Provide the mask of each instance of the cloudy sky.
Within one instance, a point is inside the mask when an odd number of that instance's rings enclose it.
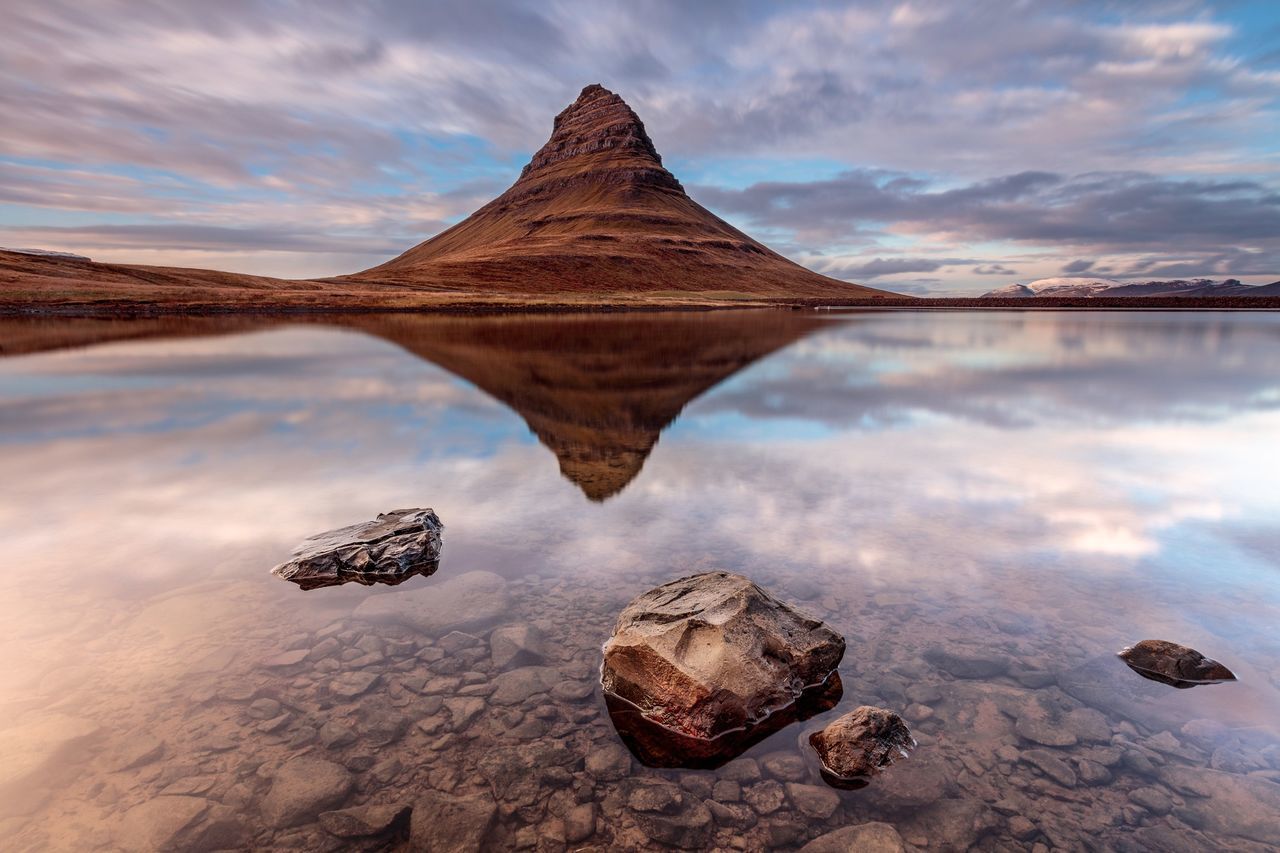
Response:
[[[737,2],[470,2],[199,0],[8,0],[0,40],[0,245],[70,249],[101,260],[205,266],[285,276],[336,274],[373,266],[456,221],[507,187],[550,132],[551,118],[590,81],[616,90],[641,114],[664,159],[697,200],[796,260],[830,275],[905,292],[978,292],[1008,283],[1071,273],[1117,277],[1234,276],[1256,284],[1280,279],[1280,6],[1273,1],[983,2],[979,0],[788,4]]]

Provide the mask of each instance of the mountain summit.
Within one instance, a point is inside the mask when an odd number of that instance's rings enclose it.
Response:
[[[664,165],[640,118],[618,95],[594,83],[555,118],[551,137],[523,169],[515,185],[463,221],[388,262],[347,278],[443,291],[478,290],[522,296],[548,294],[572,295],[680,293],[732,298],[736,296],[861,298],[893,295],[822,276],[784,258],[712,214],[689,197],[676,177]]]

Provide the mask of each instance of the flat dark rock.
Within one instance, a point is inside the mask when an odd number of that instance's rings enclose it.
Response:
[[[1181,689],[1202,685],[1236,680],[1236,676],[1227,667],[1189,647],[1163,640],[1144,640],[1122,650],[1118,655],[1130,668],[1143,677]]]
[[[307,589],[338,585],[352,582],[364,585],[382,584],[395,585],[417,575],[429,576],[437,570],[441,553],[443,524],[432,509],[414,508],[382,513],[374,520],[318,534],[307,539],[296,548],[291,558],[273,569],[273,574]]]

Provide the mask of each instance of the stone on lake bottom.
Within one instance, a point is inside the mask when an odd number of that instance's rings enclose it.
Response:
[[[311,536],[299,545],[289,560],[275,567],[272,573],[305,589],[311,589],[354,582],[365,585],[380,583],[394,585],[416,575],[431,575],[438,568],[442,544],[441,537],[443,525],[432,509],[413,508],[378,514],[377,519]]]
[[[929,649],[924,654],[924,659],[937,668],[949,673],[956,678],[969,679],[988,679],[1006,674],[1010,666],[1007,658],[971,650],[938,646]]]
[[[413,629],[429,637],[440,637],[451,631],[470,629],[490,624],[509,613],[509,598],[506,580],[492,572],[474,571],[452,577],[442,582],[413,589],[372,595],[354,609],[353,618],[376,624],[395,624]]]
[[[333,762],[309,756],[300,756],[285,763],[276,774],[269,791],[262,803],[263,817],[271,827],[284,828],[316,820],[320,812],[330,810],[341,804],[354,785],[349,770]]]
[[[800,853],[850,853],[855,850],[859,853],[904,853],[906,848],[902,838],[896,829],[890,824],[881,822],[872,822],[851,826],[843,827],[815,838],[800,849]]]
[[[129,810],[124,817],[117,836],[117,842],[121,848],[129,850],[166,850],[179,846],[183,833],[189,828],[208,810],[209,801],[202,797],[186,796],[159,796],[143,802]]]
[[[497,805],[487,793],[464,796],[455,796],[436,791],[427,791],[415,802],[410,819],[409,849],[426,853],[476,853],[487,849],[486,839],[497,818]]]
[[[867,706],[862,706],[840,717],[822,730],[810,736],[810,742],[821,760],[824,771],[839,780],[848,780],[875,775],[898,759],[907,756],[917,745],[903,719],[889,710]]]
[[[708,572],[665,583],[633,599],[622,612],[605,647],[601,681],[606,692],[628,702],[653,723],[690,737],[711,739],[726,732],[760,723],[771,714],[794,704],[805,689],[824,683],[837,667],[846,647],[843,638],[817,619],[784,604],[745,577],[725,572]]]
[[[1236,680],[1236,676],[1225,666],[1191,648],[1164,640],[1144,640],[1122,650],[1117,655],[1133,670],[1144,677],[1182,689],[1204,684],[1210,684]]]
[[[336,811],[321,812],[318,817],[320,825],[332,835],[343,838],[365,837],[379,834],[387,831],[396,823],[408,816],[411,807],[400,803],[391,804],[369,804]]]

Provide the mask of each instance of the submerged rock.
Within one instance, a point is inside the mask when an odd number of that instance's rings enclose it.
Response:
[[[374,520],[315,535],[306,540],[296,548],[291,558],[273,569],[272,573],[307,590],[352,582],[368,585],[377,583],[396,585],[415,575],[431,575],[437,570],[441,553],[443,524],[433,510],[429,509],[403,509],[381,514]]]
[[[872,776],[902,757],[906,757],[917,745],[906,724],[899,715],[887,710],[870,706],[862,706],[837,719],[822,730],[811,735],[810,742],[821,760],[824,772],[839,781],[849,781]]]
[[[353,787],[354,781],[350,773],[340,764],[305,755],[294,758],[283,765],[277,773],[267,794],[262,802],[262,815],[268,825],[277,828],[286,828],[316,820],[319,814],[339,806]]]
[[[1143,677],[1182,689],[1199,685],[1233,681],[1237,678],[1227,667],[1191,648],[1164,640],[1144,640],[1122,650],[1118,655],[1132,669]]]
[[[356,619],[377,624],[396,624],[411,628],[429,637],[440,637],[451,631],[467,629],[492,623],[508,613],[509,597],[506,581],[498,575],[484,571],[474,571],[462,574],[439,583],[405,591],[370,596],[357,606],[353,614]]]
[[[709,572],[668,582],[637,597],[623,610],[605,647],[601,679],[604,691],[633,705],[647,720],[685,736],[706,739],[762,723],[771,715],[792,706],[807,689],[826,684],[844,654],[845,640],[819,620],[784,604],[745,577],[725,572]]]

